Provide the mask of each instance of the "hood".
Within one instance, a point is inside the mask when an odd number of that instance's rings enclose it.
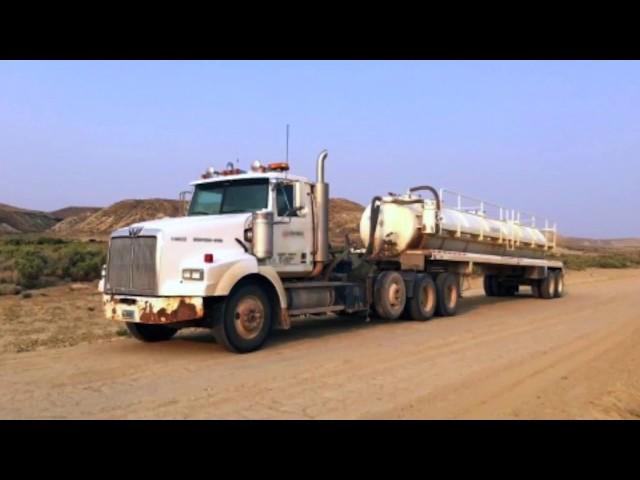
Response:
[[[129,236],[130,229],[140,229],[137,235],[150,235],[161,236],[165,239],[178,238],[183,241],[210,242],[230,244],[235,244],[235,238],[243,239],[245,224],[250,217],[251,213],[239,213],[237,214],[211,215],[187,216],[139,222],[114,231],[111,236]]]

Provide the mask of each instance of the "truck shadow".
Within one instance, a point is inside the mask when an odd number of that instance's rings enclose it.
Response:
[[[409,323],[421,325],[426,328],[431,328],[432,321],[419,322],[408,319],[390,320],[381,319],[372,315],[368,323],[364,315],[351,315],[347,316],[335,316],[313,317],[293,320],[291,330],[274,330],[269,338],[267,347],[285,345],[290,342],[301,341],[307,339],[316,339],[328,336],[338,335],[370,328],[385,328],[389,326],[396,326],[403,323]],[[471,314],[477,309],[483,306],[493,305],[508,302],[514,302],[535,299],[530,293],[519,293],[512,297],[487,297],[483,295],[475,295],[467,297],[461,299],[458,308],[457,315],[451,318],[434,316],[433,320],[455,321],[455,317]],[[182,341],[213,344],[217,343],[213,335],[209,330],[201,329],[190,329],[180,332],[177,339]]]

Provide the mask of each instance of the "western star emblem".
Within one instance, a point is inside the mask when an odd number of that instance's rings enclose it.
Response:
[[[143,227],[141,226],[131,226],[133,227],[129,227],[129,236],[135,237],[139,235],[143,229]]]

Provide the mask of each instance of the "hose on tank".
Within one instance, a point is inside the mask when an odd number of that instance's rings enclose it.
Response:
[[[374,196],[371,202],[370,219],[370,223],[369,240],[366,251],[367,256],[373,254],[373,249],[375,234],[379,216],[380,206],[382,201],[382,197],[378,196]]]
[[[439,234],[441,231],[440,217],[441,215],[441,201],[440,196],[438,192],[434,187],[426,185],[418,186],[413,187],[408,191],[411,193],[422,190],[426,190],[432,193],[434,197],[436,204],[436,210],[435,221],[437,226],[436,230]]]

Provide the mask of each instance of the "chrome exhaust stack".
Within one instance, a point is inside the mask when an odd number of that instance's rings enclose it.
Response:
[[[314,260],[317,264],[326,265],[329,261],[329,184],[325,182],[324,165],[328,154],[328,150],[323,150],[319,155],[317,161],[317,178],[315,186],[315,208],[317,217],[316,230],[316,250]]]

